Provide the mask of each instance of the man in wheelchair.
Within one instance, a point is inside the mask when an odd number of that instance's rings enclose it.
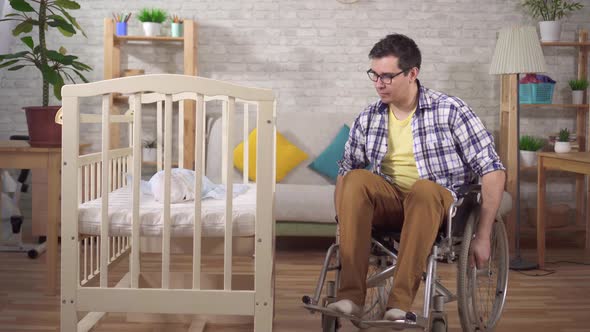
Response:
[[[380,98],[359,114],[352,126],[339,169],[335,192],[335,203],[339,234],[340,279],[337,299],[326,307],[330,310],[352,316],[362,315],[366,292],[372,233],[372,229],[402,231],[393,279],[393,287],[387,301],[387,308],[382,319],[394,321],[404,319],[411,307],[417,292],[437,235],[452,204],[460,198],[459,187],[481,180],[481,201],[478,224],[470,246],[471,263],[483,268],[490,256],[490,235],[503,194],[505,181],[505,170],[494,148],[493,138],[473,111],[463,100],[426,88],[418,79],[421,63],[421,53],[415,42],[404,35],[392,34],[377,42],[369,53],[371,67],[367,72]],[[370,164],[371,170],[364,170]]]

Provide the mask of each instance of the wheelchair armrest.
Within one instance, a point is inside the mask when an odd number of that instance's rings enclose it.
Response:
[[[23,135],[11,135],[9,139],[12,140],[19,140],[28,141],[30,139],[29,136]]]
[[[474,192],[478,193],[481,192],[481,184],[465,184],[461,186],[458,191],[458,195],[459,197],[463,197],[470,193]]]

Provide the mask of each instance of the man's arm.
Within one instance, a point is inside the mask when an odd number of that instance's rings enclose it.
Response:
[[[478,268],[484,267],[490,256],[491,232],[495,218],[501,202],[505,183],[505,172],[501,170],[497,170],[484,174],[481,179],[482,189],[482,203],[479,224],[476,231],[476,235],[471,244],[471,252],[472,250],[471,262],[476,263]]]

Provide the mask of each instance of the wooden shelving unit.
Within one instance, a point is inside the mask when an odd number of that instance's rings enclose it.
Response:
[[[516,123],[518,109],[517,100],[517,75],[503,75],[501,79],[500,139],[499,153],[507,168],[507,190],[513,197],[513,206],[516,206],[516,190],[517,158],[519,158],[517,130]],[[578,151],[588,151],[587,143],[589,104],[587,92],[584,96],[585,104],[580,105],[566,104],[521,104],[520,109],[529,111],[526,115],[531,116],[530,110],[541,109],[571,110],[576,112],[576,128]],[[574,47],[578,49],[577,56],[578,63],[577,68],[577,78],[588,78],[588,52],[590,48],[587,30],[579,30],[579,41],[541,42],[542,47]],[[576,194],[577,210],[576,225],[583,225],[585,185],[584,176],[578,175],[576,179]],[[516,216],[514,208],[508,218],[508,230],[511,248],[514,244],[514,239]],[[533,169],[525,169],[525,172],[533,172]]]
[[[104,23],[104,79],[110,79],[120,77],[121,73],[121,63],[120,59],[121,49],[125,44],[140,42],[144,43],[147,42],[149,47],[155,47],[161,44],[165,46],[178,44],[183,47],[183,74],[188,75],[197,75],[197,26],[195,22],[191,20],[185,20],[183,28],[183,37],[178,37],[156,36],[151,37],[145,36],[115,36],[115,23],[113,19],[105,18]],[[185,149],[183,161],[184,165],[194,165],[195,109],[195,102],[187,99],[184,103],[184,145]],[[128,102],[126,96],[111,96],[111,114],[119,114],[123,111],[126,111],[119,106]],[[120,135],[119,129],[117,125],[111,125],[111,148],[117,148]]]

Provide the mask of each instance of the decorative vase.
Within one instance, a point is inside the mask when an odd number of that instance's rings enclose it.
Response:
[[[183,24],[181,23],[171,23],[171,36],[174,37],[182,37],[183,35]]]
[[[523,167],[531,167],[536,166],[537,162],[537,155],[536,151],[530,151],[520,150],[520,154],[521,162]]]
[[[580,105],[578,104],[583,104],[584,91],[582,90],[573,90],[572,93],[572,103],[575,104]]]
[[[161,23],[149,22],[143,22],[143,24],[142,24],[145,36],[158,36],[160,35],[161,27]]]
[[[157,150],[154,148],[143,148],[143,161],[154,162],[156,161],[157,157]]]
[[[546,42],[559,41],[561,33],[561,25],[560,21],[543,21],[539,22],[541,38],[541,42]]]
[[[563,142],[557,141],[556,143],[555,141],[554,151],[557,153],[566,153],[571,151],[571,146],[570,142]]]
[[[62,106],[50,106],[46,107],[40,106],[34,106],[32,107],[22,107],[26,115],[27,123],[29,134],[29,144],[34,147],[61,147],[62,139],[62,127],[54,121],[56,114],[61,107]]]

